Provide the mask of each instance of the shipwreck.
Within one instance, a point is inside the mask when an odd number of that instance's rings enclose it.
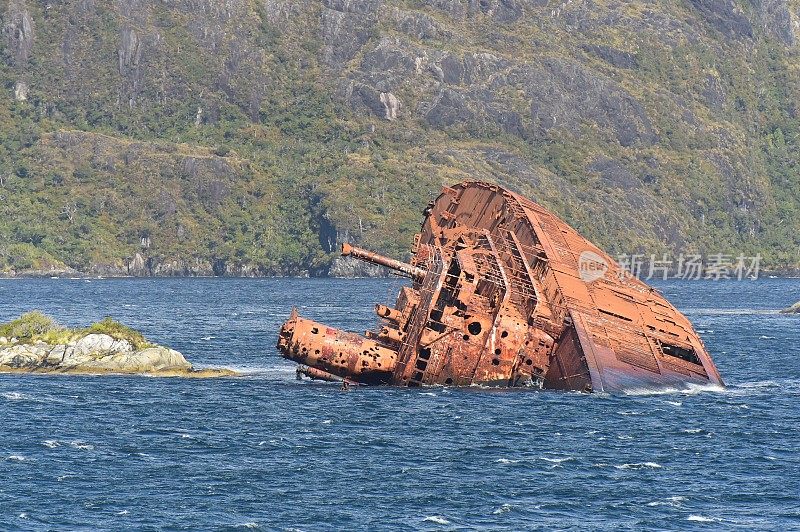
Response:
[[[626,272],[613,259],[548,210],[530,200],[494,184],[470,181],[448,187],[425,209],[421,232],[415,236],[410,263],[400,262],[344,243],[342,254],[387,267],[411,282],[401,289],[394,307],[375,305],[379,326],[363,335],[339,330],[299,316],[295,308],[280,330],[277,347],[284,357],[299,363],[298,374],[317,379],[367,385],[536,387],[546,389],[612,392],[703,384],[723,385],[720,374],[692,324],[656,290]]]

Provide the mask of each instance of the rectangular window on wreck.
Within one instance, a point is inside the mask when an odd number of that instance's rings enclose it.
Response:
[[[665,343],[661,343],[661,349],[663,354],[681,359],[694,364],[701,365],[701,362],[693,348],[688,349],[681,347]]]

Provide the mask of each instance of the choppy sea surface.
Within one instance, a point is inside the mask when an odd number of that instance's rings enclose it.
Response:
[[[695,323],[729,387],[722,389],[706,388],[621,395],[446,388],[341,390],[337,385],[295,380],[294,364],[280,358],[274,347],[279,326],[295,303],[303,315],[358,332],[374,326],[373,303],[392,301],[401,283],[395,280],[236,279],[138,280],[0,280],[0,321],[37,307],[65,324],[80,326],[109,315],[142,330],[149,338],[180,350],[197,366],[227,366],[244,371],[244,377],[200,380],[175,378],[0,375],[0,530],[214,530],[237,529],[297,530],[398,529],[410,530],[637,529],[680,530],[757,529],[800,530],[800,317],[779,315],[776,310],[800,299],[800,280],[767,279],[743,282],[663,282],[655,285]]]

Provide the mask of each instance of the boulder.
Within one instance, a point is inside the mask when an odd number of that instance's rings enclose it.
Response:
[[[781,311],[782,314],[800,314],[800,301],[789,307]]]
[[[229,370],[204,370],[196,371],[180,352],[163,346],[149,345],[138,349],[126,340],[115,338],[107,334],[89,334],[66,343],[53,345],[40,341],[29,343],[18,343],[3,337],[0,346],[0,372],[32,372],[98,374],[111,373],[174,376],[230,376],[236,373]]]

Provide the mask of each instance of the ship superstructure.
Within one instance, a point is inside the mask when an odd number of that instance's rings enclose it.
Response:
[[[552,213],[532,201],[494,184],[471,181],[448,187],[427,207],[421,232],[415,237],[410,264],[397,261],[345,244],[341,253],[389,268],[412,281],[401,289],[394,307],[375,305],[380,327],[363,335],[336,329],[301,317],[294,311],[279,333],[278,348],[284,356],[299,363],[299,372],[313,378],[362,384],[410,386],[443,385],[534,386],[549,389],[616,392],[625,389],[724,383],[692,324],[656,290],[626,273],[617,262]]]

